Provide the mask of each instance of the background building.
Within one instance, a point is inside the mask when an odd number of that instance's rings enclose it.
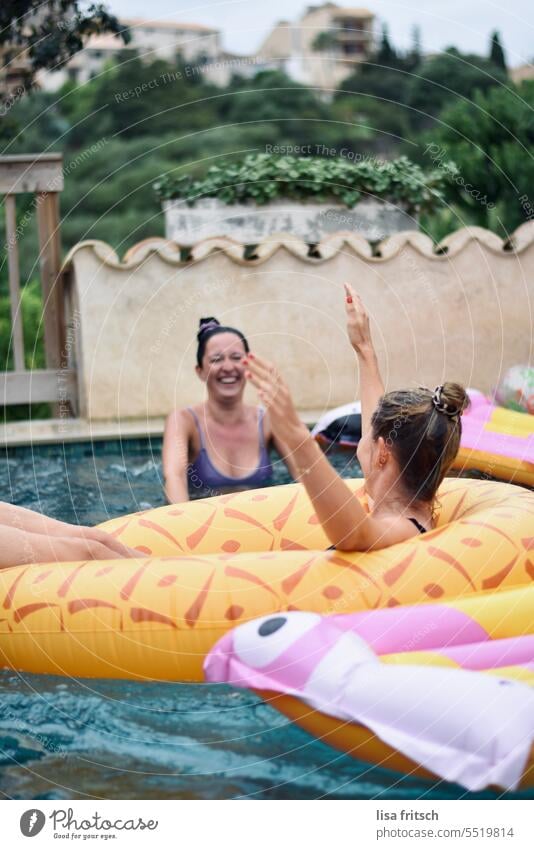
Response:
[[[354,72],[354,64],[368,59],[374,48],[374,14],[365,8],[344,8],[330,2],[316,6],[309,6],[296,22],[279,21],[260,47],[257,55],[267,62],[276,61],[294,80],[325,88],[334,87]]]
[[[39,73],[38,82],[42,89],[53,91],[58,89],[68,80],[83,84],[99,73],[107,62],[127,47],[137,51],[143,60],[150,62],[160,58],[173,63],[178,60],[184,64],[209,65],[220,60],[222,55],[220,31],[200,24],[186,24],[169,21],[128,18],[120,22],[130,30],[131,40],[128,45],[124,44],[120,37],[110,34],[95,35],[88,38],[83,50],[78,53],[63,67],[55,71],[48,71]],[[225,78],[218,79],[217,69],[207,69],[207,75],[216,84],[225,84]]]

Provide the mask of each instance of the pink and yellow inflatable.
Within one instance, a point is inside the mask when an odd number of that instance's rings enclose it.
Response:
[[[453,467],[462,470],[478,470],[492,477],[516,483],[534,486],[534,416],[496,406],[480,392],[469,390],[471,405],[462,417],[462,435],[461,446]]]
[[[275,707],[317,737],[355,757],[404,772],[430,775],[459,783],[471,791],[494,785],[508,790],[534,785],[534,658],[533,589],[504,592],[497,606],[514,614],[505,627],[493,618],[496,610],[495,597],[487,595],[439,604],[403,607],[327,617],[312,613],[290,613],[268,616],[240,626],[221,639],[207,657],[204,668],[207,680],[258,690]]]
[[[102,526],[118,538],[150,556],[143,559],[25,565],[0,571],[0,660],[8,667],[33,672],[74,676],[191,681],[203,680],[202,665],[206,654],[224,634],[237,625],[262,616],[295,610],[327,614],[375,610],[456,599],[455,605],[474,605],[468,612],[493,639],[528,633],[534,619],[531,607],[521,615],[507,604],[505,592],[534,582],[534,495],[519,487],[487,481],[447,479],[439,490],[439,512],[436,529],[384,550],[351,553],[326,550],[329,544],[304,489],[298,484],[232,494],[180,505],[172,505],[115,519]],[[362,479],[347,482],[366,506]]]

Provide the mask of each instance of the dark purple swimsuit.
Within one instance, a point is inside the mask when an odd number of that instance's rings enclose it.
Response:
[[[258,424],[260,453],[258,466],[254,471],[243,477],[231,477],[222,473],[215,467],[210,458],[206,447],[202,430],[197,416],[191,408],[187,408],[193,417],[198,431],[200,443],[200,451],[194,461],[188,465],[188,478],[190,489],[195,492],[207,495],[215,495],[222,491],[234,488],[244,489],[251,488],[258,488],[266,485],[271,482],[273,471],[268,450],[265,444],[263,429],[264,412],[262,408],[258,408]]]

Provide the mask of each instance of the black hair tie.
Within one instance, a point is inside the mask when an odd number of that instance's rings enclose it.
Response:
[[[432,403],[437,411],[451,418],[456,418],[461,414],[461,410],[450,405],[443,401],[442,394],[444,388],[443,384],[436,387],[432,396]]]

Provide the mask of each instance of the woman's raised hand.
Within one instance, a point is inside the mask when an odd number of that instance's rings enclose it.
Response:
[[[254,354],[249,354],[243,361],[247,369],[246,376],[258,391],[259,396],[269,413],[273,432],[276,438],[285,444],[289,448],[293,448],[309,435],[309,431],[299,418],[288,388],[278,370],[273,364]]]
[[[354,290],[350,284],[345,283],[345,301],[347,324],[347,329],[349,340],[352,346],[357,353],[363,352],[373,348],[371,336],[369,317],[359,296]]]

